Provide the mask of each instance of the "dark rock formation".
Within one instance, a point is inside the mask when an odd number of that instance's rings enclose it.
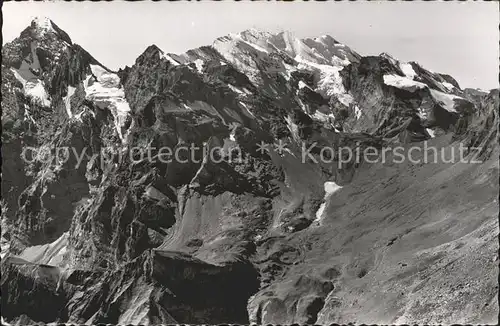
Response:
[[[402,63],[387,55],[364,57],[329,36],[300,40],[287,33],[274,34],[253,30],[221,37],[212,44],[180,54],[167,54],[152,44],[129,66],[114,72],[103,66],[50,20],[38,19],[2,50],[2,317],[7,323],[100,323],[123,324],[208,323],[434,323],[438,322],[489,323],[496,319],[496,234],[498,158],[498,89],[486,94],[461,88],[451,76],[429,72],[416,63]],[[385,149],[395,146],[424,146],[424,140],[447,152],[467,142],[469,159],[477,146],[481,164],[400,164],[348,159],[345,150]]]

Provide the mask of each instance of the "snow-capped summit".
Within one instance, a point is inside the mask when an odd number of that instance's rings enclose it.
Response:
[[[32,40],[39,40],[43,39],[45,43],[50,40],[51,42],[56,41],[60,41],[64,42],[68,44],[73,44],[68,34],[58,26],[50,19],[44,16],[37,16],[32,19],[30,26],[21,33],[21,37],[28,37]]]
[[[53,27],[53,23],[48,17],[42,16],[36,16],[38,17],[34,17],[31,23],[32,27],[43,32],[55,31]]]
[[[266,31],[254,27],[247,29],[237,34],[244,38],[251,38],[258,39],[262,40],[267,39],[272,36],[272,34]]]
[[[389,59],[395,59],[392,55],[386,52],[383,52],[379,54],[380,57],[389,58],[387,59],[391,58]]]
[[[270,33],[256,28],[251,28],[238,33],[236,36],[251,44],[256,45],[260,50],[264,50],[268,51],[273,50],[268,40],[274,35]]]
[[[293,58],[299,57],[305,59],[309,61],[320,63],[328,63],[317,55],[298,38],[291,32],[285,31],[274,35],[271,41],[277,48],[283,51],[289,55]]]
[[[314,38],[314,41],[325,44],[325,45],[332,46],[336,44],[340,44],[338,41],[329,35],[322,35],[322,36]]]
[[[345,65],[350,63],[359,61],[361,56],[357,53],[347,46],[339,42],[331,36],[327,35],[324,35],[319,37],[313,38],[307,38],[302,40],[307,46],[311,48],[314,53],[318,54],[326,60],[328,64],[337,65]]]

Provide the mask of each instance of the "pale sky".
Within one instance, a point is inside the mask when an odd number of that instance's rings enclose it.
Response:
[[[498,31],[499,21],[499,3],[478,1],[424,2],[361,2],[334,1],[320,2],[236,1],[164,2],[124,2],[120,1],[104,2],[3,2],[3,32],[4,42],[12,41],[28,25],[34,16],[47,16],[69,34],[73,42],[81,45],[103,64],[115,70],[126,65],[132,65],[137,57],[151,44],[155,44],[166,52],[181,53],[189,49],[210,44],[218,37],[253,27],[270,31],[289,30],[299,37],[314,37],[326,34],[349,46],[362,55],[377,55],[385,51],[401,61],[417,61],[429,70],[450,74],[457,79],[462,88],[467,87],[489,89],[498,87],[499,47]]]

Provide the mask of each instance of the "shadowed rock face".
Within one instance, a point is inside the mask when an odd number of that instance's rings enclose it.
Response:
[[[328,36],[301,40],[288,33],[273,34],[252,30],[219,38],[211,45],[172,55],[152,45],[130,66],[113,73],[71,40],[67,34],[49,20],[37,19],[15,40],[2,48],[2,91],[2,317],[6,322],[22,324],[59,322],[129,324],[200,323],[494,323],[497,315],[498,233],[498,89],[487,93],[461,88],[451,76],[430,72],[416,63],[402,63],[388,55],[364,57]],[[350,160],[336,148],[352,149],[434,146],[448,155],[460,148],[465,143],[467,159],[478,158],[483,163],[394,163],[390,154],[385,164]],[[31,155],[45,149],[68,148],[69,157],[51,161]],[[179,153],[177,159],[160,160],[162,146]],[[259,151],[258,143],[282,143],[287,149],[271,146],[268,151]],[[198,147],[192,156],[184,147]],[[413,158],[423,158],[423,150]],[[205,154],[213,150],[212,160]]]

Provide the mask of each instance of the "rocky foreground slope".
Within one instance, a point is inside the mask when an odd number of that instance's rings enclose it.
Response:
[[[289,33],[271,34],[253,29],[219,38],[211,45],[172,55],[151,44],[132,66],[114,72],[102,65],[48,18],[37,18],[19,37],[2,48],[2,253],[1,304],[3,321],[15,324],[50,323],[55,322],[133,324],[181,323],[497,323],[498,308],[498,89],[487,92],[461,88],[451,76],[432,72],[414,62],[402,63],[387,54],[365,57],[329,36],[299,40]],[[364,150],[369,147],[381,150],[396,147],[415,153],[411,158],[428,162],[397,161],[391,152],[384,162],[350,161],[339,148]],[[161,159],[160,147],[180,153],[176,160]],[[467,160],[449,159],[462,150]],[[259,144],[283,144],[260,151]],[[200,148],[191,155],[186,146]],[[427,154],[428,146],[438,151]]]

